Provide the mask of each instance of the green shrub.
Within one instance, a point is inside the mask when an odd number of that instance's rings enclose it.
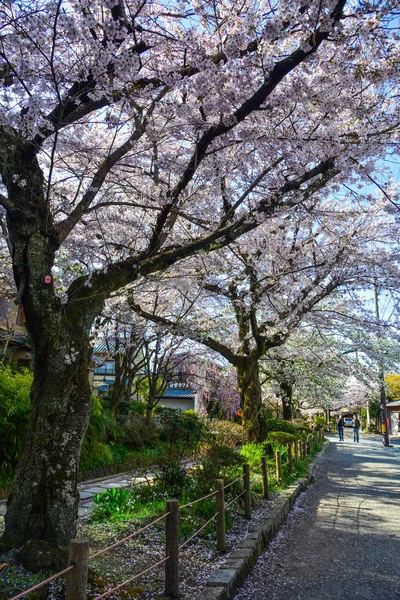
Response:
[[[196,472],[196,476],[203,488],[206,483],[218,478],[227,479],[230,470],[245,462],[243,457],[228,446],[223,446],[215,444],[211,444],[207,448],[200,461],[200,469]]]
[[[295,435],[296,430],[294,424],[288,421],[286,421],[281,419],[271,418],[265,420],[265,430],[268,434],[268,438],[270,432],[284,432]]]
[[[188,482],[188,473],[179,460],[167,460],[166,462],[158,464],[156,468],[155,484],[158,488],[163,490],[168,493],[169,497],[180,499],[185,488]]]
[[[243,457],[245,462],[249,464],[251,468],[254,467],[258,467],[261,463],[261,457],[265,455],[265,450],[263,444],[249,443],[241,447],[240,453]]]
[[[270,441],[275,444],[286,446],[288,444],[296,441],[297,440],[296,436],[290,433],[285,432],[281,431],[273,431],[268,434],[268,441]]]
[[[302,438],[306,438],[308,435],[313,433],[312,429],[309,427],[305,425],[301,425],[297,427],[296,428],[296,432],[297,434],[301,434]]]
[[[164,442],[166,446],[167,459],[172,461],[192,456],[198,452],[202,444],[207,438],[207,430],[204,420],[200,418],[198,414],[193,411],[183,411],[179,409],[166,409],[159,417],[159,430],[160,440]]]
[[[147,402],[139,400],[132,400],[130,404],[129,415],[141,416],[145,416],[147,407]]]
[[[240,425],[231,421],[216,421],[208,425],[216,444],[233,448],[245,442],[247,437],[243,427]]]
[[[109,442],[109,438],[112,431],[114,435],[119,431],[114,418],[107,412],[105,412],[101,399],[94,393],[92,396],[92,404],[91,415],[87,431],[83,443],[80,460],[80,471],[90,470],[100,466],[104,466],[113,463],[113,454]]]
[[[314,419],[315,424],[318,430],[319,429],[324,429],[326,426],[327,422],[325,417],[319,416],[315,416]]]
[[[33,376],[31,372],[27,370],[15,372],[8,366],[0,366],[0,471],[2,480],[11,479],[19,458],[22,447],[23,439],[28,422],[30,410],[30,390],[33,380]]]
[[[129,511],[128,492],[127,490],[119,488],[114,488],[95,495],[93,499],[95,506],[94,516],[93,520],[102,520],[105,518],[113,517],[119,514]]]

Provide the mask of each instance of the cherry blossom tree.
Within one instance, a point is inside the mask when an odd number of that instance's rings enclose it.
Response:
[[[164,291],[157,289],[160,279],[150,283],[143,302],[139,303],[132,297],[129,303],[140,316],[152,320],[201,343],[219,353],[236,368],[244,423],[251,439],[257,441],[262,436],[260,359],[273,349],[283,345],[302,320],[336,290],[347,285],[363,286],[365,273],[375,246],[377,232],[383,227],[377,211],[345,210],[344,205],[336,215],[328,202],[323,202],[315,220],[307,215],[309,207],[307,201],[302,208],[283,218],[270,219],[251,236],[233,244],[227,249],[213,256],[209,265],[206,259],[186,261],[179,273],[167,274]],[[294,381],[286,362],[286,368],[281,364],[280,384],[286,388],[286,403],[291,395]],[[322,216],[323,207],[328,212],[329,218]],[[332,305],[339,307],[341,297]],[[172,288],[179,281],[179,291]],[[275,371],[280,370],[275,359]],[[176,304],[172,308],[171,297]],[[277,244],[271,242],[276,236]],[[285,416],[291,418],[287,409]]]
[[[78,498],[76,480],[81,445],[90,414],[90,390],[87,377],[92,323],[112,294],[139,279],[162,270],[191,255],[223,247],[277,213],[287,211],[321,191],[343,182],[374,177],[398,136],[397,95],[398,40],[391,0],[376,3],[329,0],[260,2],[223,0],[217,6],[204,0],[185,2],[118,0],[36,0],[4,1],[0,7],[0,159],[3,248],[8,249],[16,288],[16,302],[22,301],[34,358],[34,381],[31,394],[32,411],[23,451],[8,505],[3,546],[22,548],[21,557],[35,567],[64,563],[69,541],[75,533]],[[385,180],[382,191],[396,204],[395,191]]]

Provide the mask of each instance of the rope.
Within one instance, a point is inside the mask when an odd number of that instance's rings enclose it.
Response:
[[[195,504],[201,501],[211,497],[217,494],[218,492],[217,490],[199,499],[197,499],[193,501],[179,507],[179,509],[181,509],[193,506]]]
[[[225,509],[229,507],[232,504],[244,494],[245,494],[246,490],[244,490],[244,491],[234,498],[232,501],[225,505]]]
[[[206,527],[212,520],[216,518],[216,517],[219,513],[219,511],[216,513],[199,529],[187,540],[180,546],[179,545],[179,550],[183,549],[184,547],[188,545],[190,541],[196,537],[202,530],[206,528]]]
[[[50,582],[60,577],[71,570],[76,566],[73,564],[71,565],[65,569],[34,586],[12,598],[9,600],[16,600],[23,597],[32,592],[44,586],[45,584]]]
[[[103,554],[109,550],[116,547],[126,541],[136,536],[149,528],[153,525],[166,517],[166,516],[170,514],[170,512],[168,512],[142,528],[130,535],[126,537],[112,545],[89,556],[89,560],[90,560]]]
[[[97,596],[95,600],[99,600],[105,597],[109,594],[118,590],[141,576],[147,572],[160,565],[166,562],[171,557],[167,557],[149,567],[145,570],[126,581],[111,589],[101,595],[102,596]]]
[[[235,480],[224,486],[224,489],[226,489],[233,485],[234,483],[238,482],[238,481],[243,479],[244,475],[243,475],[239,477]]]

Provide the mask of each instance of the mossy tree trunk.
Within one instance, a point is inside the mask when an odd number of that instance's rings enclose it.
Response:
[[[292,420],[293,416],[293,386],[291,382],[287,381],[280,381],[279,383],[281,392],[282,404],[282,412],[284,420]]]
[[[261,431],[259,418],[262,404],[261,389],[258,358],[247,357],[238,360],[236,367],[238,382],[238,387],[241,399],[242,419],[242,423],[248,435],[249,442],[260,442]]]
[[[54,291],[51,271],[58,246],[55,231],[44,193],[43,177],[35,156],[21,144],[10,157],[2,175],[8,189],[10,199],[15,208],[6,214],[12,252],[14,275],[18,291],[17,300],[21,300],[25,312],[33,359],[34,377],[31,392],[31,413],[23,447],[11,494],[8,500],[4,534],[1,540],[1,546],[19,548],[24,561],[30,568],[58,567],[65,564],[69,542],[75,535],[78,500],[77,477],[81,447],[91,411],[91,393],[88,377],[88,369],[90,356],[89,333],[94,318],[103,305],[103,298],[99,296],[90,302],[77,298],[63,306]],[[12,179],[13,172],[29,183],[24,187],[18,186]]]

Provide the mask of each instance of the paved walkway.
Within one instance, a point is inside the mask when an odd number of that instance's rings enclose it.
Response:
[[[400,600],[400,441],[393,440],[394,448],[383,448],[380,437],[360,434],[360,444],[352,442],[351,431],[345,430],[345,440],[341,443],[334,435],[329,435],[331,443],[316,472],[316,483],[300,496],[287,521],[267,550],[260,558],[245,585],[238,593],[235,600],[353,600],[359,598],[365,600]]]
[[[78,509],[78,517],[88,517],[90,514],[94,505],[93,498],[95,494],[103,492],[109,489],[116,488],[128,487],[131,485],[138,485],[152,478],[152,474],[149,474],[146,479],[143,477],[136,477],[133,479],[126,473],[121,473],[96,480],[81,482],[78,486],[80,497],[80,501]],[[0,534],[4,528],[4,516],[6,512],[6,500],[2,500],[0,503]]]

